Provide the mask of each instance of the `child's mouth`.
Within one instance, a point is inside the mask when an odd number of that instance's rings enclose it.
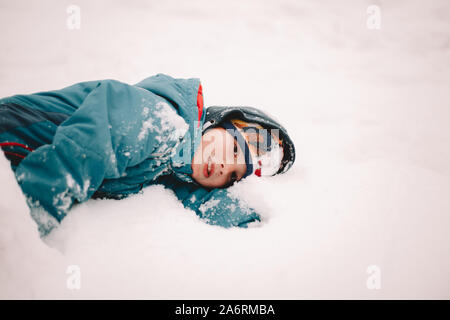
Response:
[[[214,167],[215,165],[212,161],[211,157],[209,157],[207,163],[205,163],[203,172],[205,177],[207,178],[211,176],[214,171]]]

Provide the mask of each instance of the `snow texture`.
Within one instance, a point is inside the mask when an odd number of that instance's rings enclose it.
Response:
[[[164,102],[159,102],[155,106],[155,111],[149,116],[149,107],[144,107],[142,113],[143,117],[148,117],[143,123],[142,127],[138,136],[139,141],[145,139],[149,132],[157,132],[157,140],[160,142],[174,141],[178,140],[184,136],[189,126],[182,117],[178,115],[174,108]],[[153,123],[158,120],[157,124]]]
[[[350,298],[370,299],[421,298],[450,298],[450,147],[450,63],[450,4],[446,1],[399,0],[395,1],[306,1],[288,0],[215,2],[203,0],[188,1],[76,1],[81,10],[81,29],[67,29],[66,2],[51,0],[36,3],[24,0],[2,2],[0,25],[2,35],[0,96],[56,89],[84,80],[115,79],[132,84],[160,72],[179,78],[200,77],[206,105],[250,105],[269,111],[286,127],[296,145],[297,161],[287,173],[273,177],[250,177],[229,189],[262,215],[263,223],[254,228],[229,230],[205,224],[177,200],[173,192],[157,185],[143,189],[143,193],[121,200],[93,200],[74,206],[61,225],[42,241],[6,158],[0,155],[0,298],[52,298],[249,299]],[[367,8],[374,3],[381,9],[381,29],[367,29]],[[67,285],[72,264],[80,267],[80,290],[72,290]],[[367,285],[373,265],[380,268],[380,289],[369,289]],[[152,123],[146,123],[142,135],[147,134]]]

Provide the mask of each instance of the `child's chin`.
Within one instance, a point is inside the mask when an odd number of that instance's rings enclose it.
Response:
[[[205,182],[207,184],[206,178],[204,178],[202,173],[200,173],[200,171],[193,170],[193,174],[191,176],[193,180],[194,180],[199,184],[203,186],[205,186]]]

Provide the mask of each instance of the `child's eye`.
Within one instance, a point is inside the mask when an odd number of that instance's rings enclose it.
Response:
[[[237,176],[236,172],[234,172],[231,174],[231,178],[230,183],[232,184],[237,180]]]
[[[230,178],[228,182],[225,186],[225,187],[229,187],[233,185],[237,180],[237,173],[234,171],[233,171],[230,176]]]
[[[235,137],[234,144],[234,155],[237,156],[238,151],[237,140]]]

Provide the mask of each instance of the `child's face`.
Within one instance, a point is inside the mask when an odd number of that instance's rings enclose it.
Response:
[[[191,166],[193,171],[192,178],[204,187],[212,188],[225,187],[230,185],[235,181],[239,181],[246,172],[246,166],[244,154],[238,143],[231,134],[221,127],[217,127],[209,130],[202,136],[201,143],[195,152],[192,165]]]

